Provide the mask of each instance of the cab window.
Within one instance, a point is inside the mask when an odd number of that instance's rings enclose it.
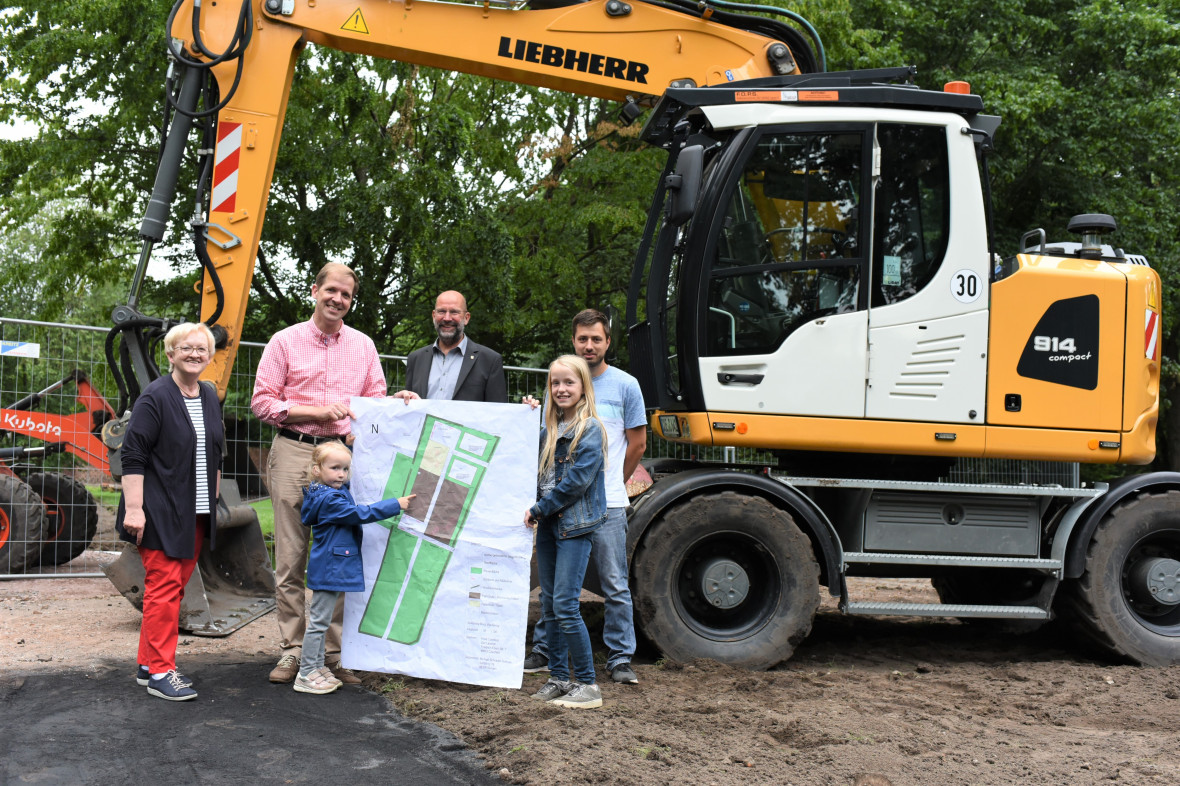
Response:
[[[863,135],[856,131],[836,133],[808,132],[769,133],[760,138],[738,174],[719,225],[709,283],[705,354],[752,354],[772,351],[797,327],[823,315],[856,310],[859,306],[862,259],[859,216],[863,166]]]
[[[945,128],[938,126],[919,126],[881,123],[877,128],[877,141],[881,151],[881,170],[874,201],[873,306],[899,302],[917,293],[931,281],[945,257],[949,235],[949,170]]]

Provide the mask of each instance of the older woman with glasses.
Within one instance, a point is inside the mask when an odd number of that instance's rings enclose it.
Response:
[[[214,336],[205,324],[185,323],[172,328],[163,339],[170,372],[149,384],[135,401],[122,446],[123,490],[115,524],[122,540],[138,545],[145,572],[143,611],[136,680],[150,695],[175,702],[197,697],[192,681],[177,670],[175,661],[180,603],[206,538],[213,549],[216,536],[215,519],[224,437],[219,401],[212,386],[200,385],[199,377],[209,363],[214,347]]]

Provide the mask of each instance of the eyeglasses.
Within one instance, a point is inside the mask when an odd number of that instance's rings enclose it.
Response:
[[[434,309],[434,314],[435,314],[441,317],[461,317],[464,312],[458,309]]]
[[[202,357],[209,354],[209,349],[205,347],[179,346],[174,348],[174,352],[184,355]]]

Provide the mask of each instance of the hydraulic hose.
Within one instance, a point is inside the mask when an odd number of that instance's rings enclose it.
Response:
[[[730,10],[769,13],[785,16],[803,27],[815,44],[814,52],[817,59],[819,72],[826,72],[826,53],[821,38],[813,26],[802,16],[792,11],[771,6],[732,2],[728,0],[707,0],[707,4]]]
[[[214,115],[224,108],[233,97],[240,82],[243,70],[244,54],[252,39],[254,21],[252,0],[243,0],[235,33],[226,49],[219,54],[212,53],[205,44],[199,30],[200,1],[196,0],[193,7],[193,43],[201,53],[211,59],[201,60],[190,56],[172,38],[168,39],[169,52],[177,61],[189,67],[208,71],[214,66],[232,59],[237,60],[234,80],[224,99],[219,103],[200,112],[178,108],[170,91],[166,94],[168,101],[176,110],[193,118],[202,118]],[[166,33],[170,36],[175,18],[185,0],[176,0],[168,16]]]
[[[796,58],[797,65],[801,73],[814,73],[826,69],[826,63],[822,69],[816,52],[808,42],[805,36],[793,27],[777,20],[740,13],[713,10],[723,6],[779,14],[806,24],[802,17],[786,10],[767,6],[727,3],[698,2],[694,0],[643,0],[644,2],[698,18],[704,18],[706,11],[712,11],[710,21],[734,28],[756,33],[786,43]],[[807,24],[810,31],[814,32],[814,28]],[[818,34],[814,35],[818,44]]]
[[[202,234],[200,226],[195,226],[194,231],[194,245],[199,261],[214,287],[216,298],[216,303],[214,311],[204,322],[210,326],[215,325],[223,312],[224,304],[224,291],[212,260],[208,253],[207,244]]]

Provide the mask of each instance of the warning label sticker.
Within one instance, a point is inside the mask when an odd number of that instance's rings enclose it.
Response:
[[[342,30],[368,35],[370,32],[364,18],[360,7],[358,7],[341,27]]]

